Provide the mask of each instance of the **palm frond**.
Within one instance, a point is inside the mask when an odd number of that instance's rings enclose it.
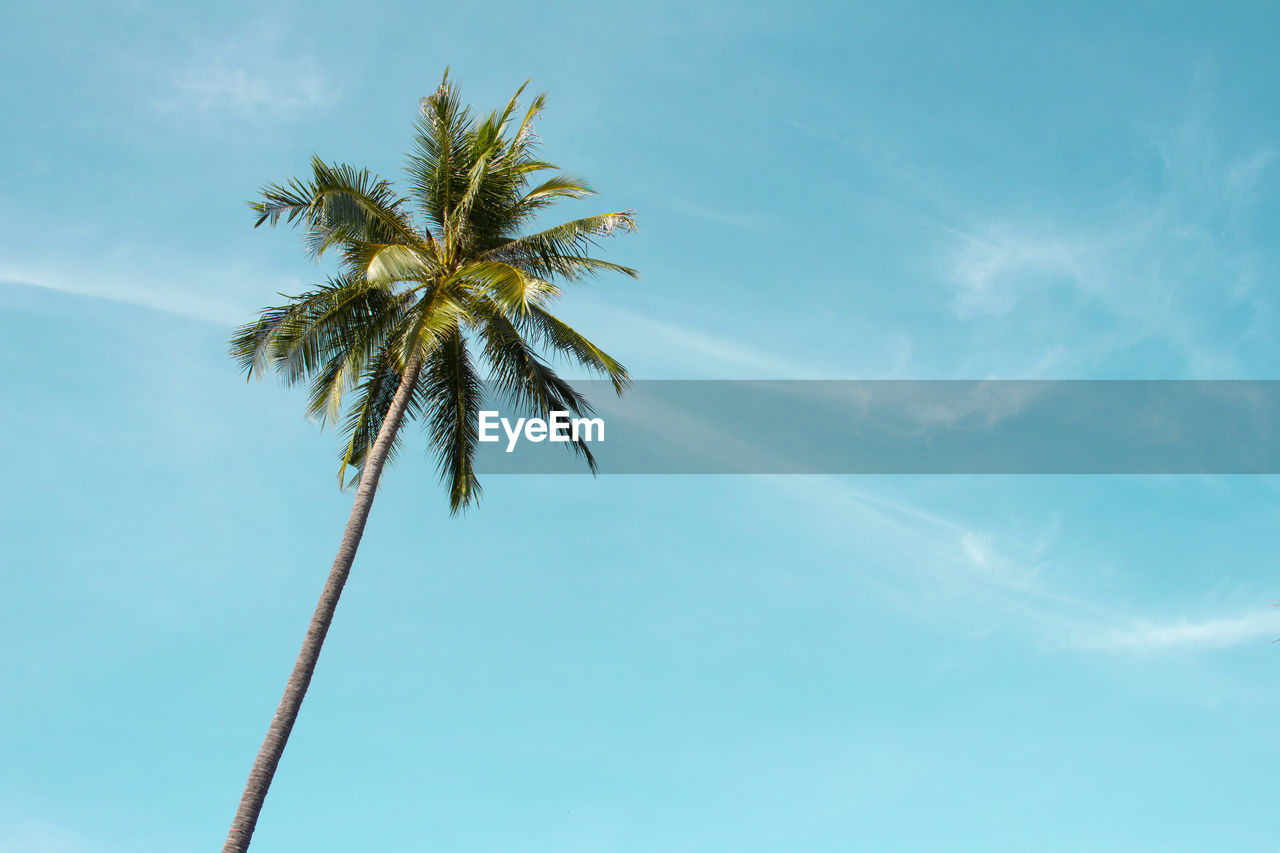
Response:
[[[571,280],[599,271],[616,271],[634,278],[639,274],[631,268],[592,259],[588,253],[598,246],[597,239],[610,236],[618,230],[631,231],[635,229],[634,211],[624,211],[581,218],[534,233],[510,239],[482,253],[482,258],[505,261],[541,277],[560,276]]]
[[[287,223],[304,225],[309,252],[317,258],[334,246],[352,243],[430,245],[434,242],[429,232],[417,230],[407,210],[407,200],[397,196],[388,181],[379,178],[366,169],[360,170],[345,164],[328,164],[313,156],[311,180],[305,182],[295,178],[286,185],[270,183],[261,189],[262,200],[249,205],[259,216],[255,224],[275,226],[282,217]]]
[[[407,164],[410,185],[420,209],[434,225],[442,229],[447,227],[449,213],[466,187],[466,176],[470,167],[466,162],[474,123],[469,109],[462,105],[456,88],[450,84],[446,75],[436,92],[422,100]]]
[[[546,103],[546,93],[539,93],[532,101],[517,131],[512,138],[510,150],[516,154],[526,153],[531,150],[534,139],[534,123],[545,107]],[[555,168],[546,163],[545,168]]]
[[[496,152],[491,140],[485,149],[476,152],[474,161],[468,170],[466,188],[456,204],[449,210],[446,231],[447,245],[453,250],[459,247],[471,223],[471,219],[477,201],[486,190],[487,179],[490,174],[489,170]]]
[[[514,206],[514,212],[519,221],[526,220],[562,199],[581,199],[595,195],[596,191],[582,179],[573,175],[561,173],[551,177],[525,193]]]
[[[427,353],[449,336],[453,328],[466,317],[466,305],[437,288],[417,301],[412,319],[398,342],[399,359],[403,362],[408,362],[415,352]]]
[[[258,320],[239,328],[230,343],[231,353],[248,376],[260,376],[269,368],[276,370],[287,384],[293,384],[320,369],[335,355],[348,349],[353,341],[375,334],[397,319],[405,307],[403,298],[360,278],[347,276],[333,279],[313,290],[290,298],[286,305],[264,309]]]
[[[496,389],[519,409],[531,411],[544,419],[552,411],[567,411],[580,415],[594,413],[588,401],[537,354],[507,317],[490,304],[478,306],[475,312],[483,345],[482,354],[491,371],[491,381]],[[570,441],[570,447],[585,459],[594,474],[597,469],[596,461],[585,440]]]
[[[437,258],[416,246],[400,244],[359,244],[360,254],[350,255],[350,264],[353,268],[362,270],[369,281],[378,284],[387,285],[399,282],[432,282],[444,271]]]
[[[457,272],[443,283],[446,288],[466,288],[465,300],[492,299],[507,313],[525,313],[531,306],[549,302],[559,294],[558,288],[550,282],[526,274],[517,267],[497,261],[483,261],[470,264]]]
[[[415,403],[425,416],[425,425],[440,477],[449,490],[451,512],[456,513],[479,499],[482,490],[472,465],[478,440],[478,416],[483,404],[483,386],[471,360],[460,328],[456,325],[451,332],[443,337],[427,357],[416,387]]]
[[[554,351],[571,357],[579,364],[609,378],[619,397],[631,383],[630,375],[623,365],[570,326],[544,309],[535,305],[531,307],[526,316],[518,318],[521,326],[528,329],[538,343]]]
[[[376,440],[403,377],[404,363],[399,359],[396,347],[390,341],[382,346],[374,360],[367,366],[357,394],[357,399],[348,414],[343,431],[346,441],[342,450],[338,477],[340,486],[346,488],[358,482],[367,455]],[[388,464],[394,459],[398,451],[402,433],[398,430],[392,439],[387,458]],[[404,417],[410,418],[416,415],[412,398]],[[348,468],[355,468],[355,474],[349,481],[344,478]]]
[[[378,324],[370,323],[356,329],[333,348],[333,353],[322,370],[313,375],[306,413],[322,426],[339,418],[345,397],[364,373],[379,350],[388,349],[394,354],[398,349],[395,343],[400,338],[409,319],[407,312],[401,311]]]

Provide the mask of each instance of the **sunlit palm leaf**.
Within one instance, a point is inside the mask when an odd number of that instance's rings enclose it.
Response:
[[[445,335],[426,361],[418,384],[415,402],[424,414],[430,444],[441,479],[448,488],[451,511],[456,512],[480,497],[481,488],[473,468],[474,455],[478,439],[478,414],[483,405],[483,384],[473,365],[460,329],[455,326],[450,334]]]

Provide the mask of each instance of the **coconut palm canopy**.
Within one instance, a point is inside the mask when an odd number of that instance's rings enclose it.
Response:
[[[630,380],[619,362],[550,312],[562,284],[612,271],[635,277],[635,270],[591,256],[599,238],[636,227],[632,211],[601,214],[540,228],[541,216],[556,202],[595,194],[584,181],[541,159],[534,124],[546,101],[540,93],[520,114],[521,87],[503,109],[480,120],[461,101],[447,74],[435,93],[423,99],[407,161],[408,197],[369,171],[313,159],[309,178],[265,186],[253,206],[259,225],[285,222],[301,227],[309,254],[317,259],[331,252],[340,257],[339,271],[324,284],[294,297],[238,330],[231,343],[233,355],[251,377],[273,369],[288,383],[309,383],[308,413],[322,423],[340,423],[343,438],[339,482],[356,483],[400,388],[405,387],[403,416],[421,421],[455,512],[478,499],[481,489],[473,469],[478,416],[488,389],[516,408],[544,416],[551,410],[589,413],[589,403],[551,367],[550,358],[558,355],[609,379],[620,395]],[[568,445],[596,470],[589,448],[581,441]],[[392,454],[401,434],[398,414],[387,451]]]

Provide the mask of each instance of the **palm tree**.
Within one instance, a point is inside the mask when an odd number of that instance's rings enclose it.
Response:
[[[612,271],[635,277],[635,270],[590,256],[598,238],[635,227],[632,212],[607,213],[535,230],[539,217],[555,202],[594,194],[585,183],[539,158],[532,124],[544,107],[545,95],[536,96],[517,124],[519,89],[504,109],[480,121],[461,101],[447,73],[438,90],[422,101],[407,162],[408,198],[366,170],[312,160],[310,178],[266,185],[253,207],[259,226],[284,221],[300,226],[313,258],[335,249],[339,272],[325,283],[262,312],[257,320],[238,329],[230,344],[233,356],[252,378],[272,368],[288,383],[309,382],[308,414],[322,423],[342,421],[340,485],[355,485],[355,501],[335,559],[283,695],[255,761],[223,850],[246,852],[264,800],[300,708],[356,552],[385,463],[393,456],[406,419],[421,418],[454,514],[477,500],[481,490],[473,468],[478,412],[488,388],[514,406],[546,416],[551,410],[590,413],[589,403],[550,367],[548,356],[559,355],[609,379],[619,395],[630,382],[622,365],[547,310],[560,291],[557,284]],[[596,465],[585,442],[569,443],[594,471]]]

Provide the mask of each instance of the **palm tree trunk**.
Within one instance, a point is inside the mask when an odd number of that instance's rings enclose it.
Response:
[[[282,697],[253,765],[237,811],[223,848],[223,853],[245,853],[248,849],[261,808],[313,675],[320,652],[349,573],[368,517],[380,476],[394,437],[401,424],[421,366],[421,357],[415,354],[406,365],[401,382],[373,445],[365,460],[351,513],[338,551]]]

